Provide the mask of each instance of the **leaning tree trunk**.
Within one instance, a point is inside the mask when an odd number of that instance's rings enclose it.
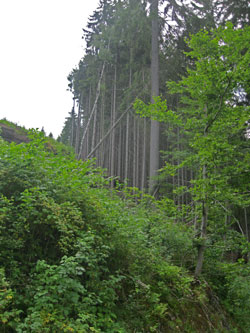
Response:
[[[159,28],[158,27],[158,0],[151,0],[151,5],[152,27],[152,51],[151,60],[151,103],[154,103],[154,97],[159,95],[159,51],[158,32]],[[155,189],[156,183],[155,177],[157,176],[157,172],[159,168],[159,122],[152,120],[151,121],[150,148],[150,161],[149,172],[150,180],[149,187],[150,193],[153,193]]]

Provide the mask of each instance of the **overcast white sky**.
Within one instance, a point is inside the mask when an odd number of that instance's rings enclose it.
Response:
[[[84,42],[82,38],[82,28],[86,27],[88,18],[98,6],[99,0],[0,0],[0,119],[5,118],[27,128],[44,128],[48,135],[51,131],[55,138],[61,133],[65,118],[72,107],[72,98],[71,93],[67,91],[67,76],[78,63],[84,53]]]

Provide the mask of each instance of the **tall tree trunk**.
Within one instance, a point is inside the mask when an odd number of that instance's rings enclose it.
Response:
[[[70,142],[70,146],[74,147],[72,146],[74,145],[75,125],[75,97],[73,100],[73,105],[71,113],[71,129]]]
[[[206,249],[206,243],[205,245],[206,240],[207,230],[208,212],[207,193],[206,187],[207,173],[207,167],[205,163],[202,168],[203,191],[202,206],[202,218],[201,223],[200,238],[200,242],[198,245],[198,254],[195,272],[195,276],[198,277],[201,273],[203,265],[205,249]],[[204,130],[204,137],[206,137],[208,132],[208,126],[206,126]],[[205,106],[205,112],[207,118],[207,106]]]
[[[105,95],[103,92],[102,96],[101,105],[101,112],[100,129],[100,141],[103,138],[104,134],[104,121],[105,117],[104,113],[105,109]],[[99,150],[100,160],[100,166],[103,167],[104,167],[104,151],[103,153],[104,148],[103,145],[102,145]]]
[[[115,126],[111,134],[111,151],[110,170],[110,174],[112,177],[115,176]],[[115,123],[116,115],[116,89],[117,71],[117,66],[115,65],[114,73],[114,77],[113,96],[113,105],[111,117],[111,125],[112,127]],[[111,188],[113,188],[114,184],[113,179],[111,182]]]
[[[142,155],[142,167],[141,184],[141,188],[140,186],[141,191],[143,191],[145,187],[146,168],[146,151],[147,147],[146,143],[147,127],[147,121],[145,117],[143,120],[143,138]],[[143,67],[142,72],[143,91],[144,89],[145,91],[145,72]]]
[[[129,129],[130,123],[130,116],[128,111],[126,119],[126,134],[125,153],[125,168],[124,177],[127,182],[129,182],[129,147],[130,149],[129,143],[130,127]],[[132,46],[131,46],[129,51],[130,51],[129,70],[129,87],[131,90],[132,84]]]
[[[92,136],[91,151],[94,149],[96,139],[96,135],[97,119],[97,106],[96,104],[94,114],[93,125]]]
[[[181,185],[181,172],[179,168],[180,162],[179,156],[180,148],[180,143],[179,126],[177,129],[177,160],[178,171],[177,172],[177,185],[179,189]],[[178,204],[177,202],[178,208],[178,212],[182,211],[181,210],[181,198],[180,194],[177,194],[177,196]],[[179,221],[179,216],[178,218],[178,223]],[[180,216],[180,214],[177,215]]]
[[[99,98],[101,86],[102,76],[103,78],[105,67],[105,63],[104,61],[102,69],[97,86],[96,93],[95,101],[91,111],[89,115],[89,118],[87,122],[86,127],[82,136],[79,152],[78,157],[78,160],[82,154],[83,145],[85,137],[89,128],[90,123],[95,111],[97,107],[97,103]]]
[[[78,154],[79,150],[79,141],[80,137],[81,123],[81,105],[82,99],[80,95],[80,97],[78,107],[77,125],[76,132],[75,147],[75,151],[76,155]]]
[[[136,167],[136,187],[140,188],[139,187],[140,181],[140,120],[141,119],[137,118],[137,139],[136,137],[137,145],[136,143],[137,148],[137,152]]]
[[[207,231],[208,208],[207,204],[206,195],[204,192],[204,198],[202,202],[202,219],[201,224],[200,239],[200,243],[198,246],[198,255],[196,267],[195,271],[195,275],[197,278],[200,274],[201,273],[204,259],[204,255],[206,246],[205,243]],[[206,179],[206,173],[207,173],[206,169],[206,165],[204,165],[203,168],[203,179],[204,183]]]
[[[143,140],[142,157],[142,167],[141,184],[141,190],[143,191],[145,186],[145,182],[146,168],[146,137],[147,125],[146,118],[144,118],[143,123]]]
[[[117,175],[119,178],[120,181],[122,174],[122,161],[123,163],[122,158],[122,124],[120,123],[119,127],[119,131],[116,131],[119,133],[118,140],[118,152],[117,156],[118,154],[117,169]]]
[[[137,129],[136,122],[137,124],[136,117],[134,114],[133,121],[133,178],[133,187],[136,187],[136,167],[137,151]]]
[[[158,23],[158,0],[151,0],[151,5],[152,27],[152,38],[151,71],[151,101],[153,104],[154,100],[153,97],[159,95],[159,47],[158,36],[159,32]],[[155,189],[156,183],[155,177],[157,176],[157,172],[159,168],[159,122],[152,120],[151,121],[150,148],[150,163],[149,172],[150,180],[149,187],[150,193],[153,193]]]
[[[128,180],[129,166],[129,122],[130,124],[129,117],[129,112],[127,113],[126,122],[126,139],[125,156],[125,180]]]

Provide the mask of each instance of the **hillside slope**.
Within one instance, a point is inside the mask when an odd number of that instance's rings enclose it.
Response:
[[[14,142],[18,144],[24,142],[26,143],[29,142],[28,136],[27,135],[27,131],[23,128],[19,126],[7,121],[8,120],[0,120],[0,136],[6,141],[10,142]]]

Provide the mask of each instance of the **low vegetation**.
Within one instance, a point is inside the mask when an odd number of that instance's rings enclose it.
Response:
[[[170,200],[158,200],[129,188],[117,188],[110,191],[108,179],[102,170],[96,169],[91,161],[85,162],[79,161],[62,145],[35,131],[29,131],[30,142],[20,144],[8,143],[0,138],[0,263],[0,332],[7,332],[171,332],[246,332],[249,325],[249,265],[244,260],[232,261],[224,255],[245,250],[247,245],[232,229],[223,243],[214,232],[213,243],[208,246],[203,274],[199,279],[194,278],[197,251],[196,236],[193,227],[175,222],[176,210]]]

